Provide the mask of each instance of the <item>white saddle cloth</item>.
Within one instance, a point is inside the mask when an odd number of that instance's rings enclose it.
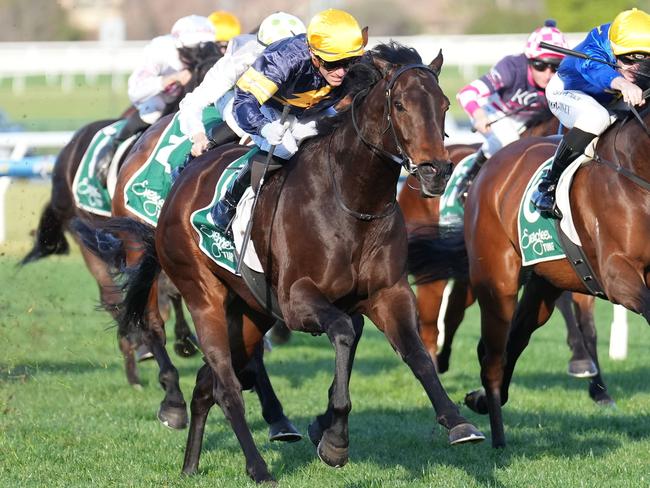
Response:
[[[238,255],[240,255],[246,228],[251,217],[251,212],[255,194],[250,186],[245,192],[238,204],[235,216],[232,225],[233,238]],[[263,273],[263,269],[254,247],[253,241],[250,240],[247,245],[245,256],[243,258],[246,265],[253,270],[258,272]]]

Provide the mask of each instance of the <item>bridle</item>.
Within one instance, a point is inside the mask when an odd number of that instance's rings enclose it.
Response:
[[[392,89],[400,75],[407,71],[414,69],[420,69],[432,73],[438,83],[438,73],[428,66],[423,64],[409,64],[401,67],[394,72],[386,87],[385,94],[385,103],[384,112],[387,122],[387,127],[381,132],[381,136],[390,130],[399,155],[390,152],[374,144],[366,139],[361,132],[357,121],[356,112],[356,103],[358,98],[367,94],[370,88],[361,91],[354,96],[351,106],[351,116],[354,129],[357,135],[365,145],[375,152],[387,159],[401,166],[410,174],[415,176],[426,166],[434,177],[439,170],[435,167],[435,163],[443,163],[448,165],[448,173],[451,174],[451,160],[441,161],[437,160],[425,161],[416,165],[404,149],[397,136],[392,120]],[[442,135],[444,139],[444,129]]]

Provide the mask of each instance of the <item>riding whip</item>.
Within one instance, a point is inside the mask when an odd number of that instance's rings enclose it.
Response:
[[[277,145],[271,145],[268,152],[265,160],[263,172],[257,189],[255,195],[251,209],[250,216],[245,232],[243,240],[239,259],[238,260],[236,270],[236,274],[240,274],[241,267],[244,258],[251,232],[254,213],[261,189],[265,179],[266,173],[270,164],[271,159]],[[290,107],[287,103],[284,107],[281,115],[280,122],[282,124],[286,123]]]
[[[505,118],[516,114],[530,107],[539,101],[535,98],[521,106],[513,110],[502,115],[486,124],[486,127],[490,127],[493,124]],[[477,132],[477,129],[474,127],[472,127],[471,132]]]

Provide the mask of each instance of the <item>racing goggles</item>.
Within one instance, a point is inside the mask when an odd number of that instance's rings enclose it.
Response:
[[[538,59],[530,59],[529,63],[535,71],[543,72],[550,68],[554,74],[558,70],[561,59],[551,61]]]
[[[642,62],[649,58],[650,54],[638,52],[633,52],[635,53],[630,53],[623,55],[617,57],[622,63],[626,65],[630,65]]]
[[[334,61],[326,61],[319,57],[318,58],[321,67],[322,67],[328,72],[332,72],[340,69],[349,70],[350,66],[359,60],[359,56],[353,56]]]

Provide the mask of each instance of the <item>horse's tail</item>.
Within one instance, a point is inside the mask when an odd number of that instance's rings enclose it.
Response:
[[[110,264],[119,264],[116,268],[121,278],[121,285],[124,295],[122,302],[118,306],[118,329],[121,336],[136,336],[148,327],[145,315],[150,291],[161,270],[155,247],[155,228],[130,218],[113,218],[94,228],[79,219],[75,219],[72,224],[73,229],[80,235],[85,245],[91,244],[88,248],[106,262]],[[132,266],[127,267],[124,258],[124,244],[114,234],[117,233],[126,234],[131,242],[139,244],[140,260]]]
[[[48,203],[41,215],[36,233],[35,241],[32,248],[29,252],[19,263],[22,266],[29,263],[54,254],[69,254],[69,245],[64,234],[63,221],[59,215],[54,209],[51,202]]]
[[[462,227],[454,227],[434,225],[429,225],[421,227],[410,233],[408,243],[408,271],[415,279],[415,284],[422,284],[434,281],[452,279],[467,280],[469,276],[468,261]]]

